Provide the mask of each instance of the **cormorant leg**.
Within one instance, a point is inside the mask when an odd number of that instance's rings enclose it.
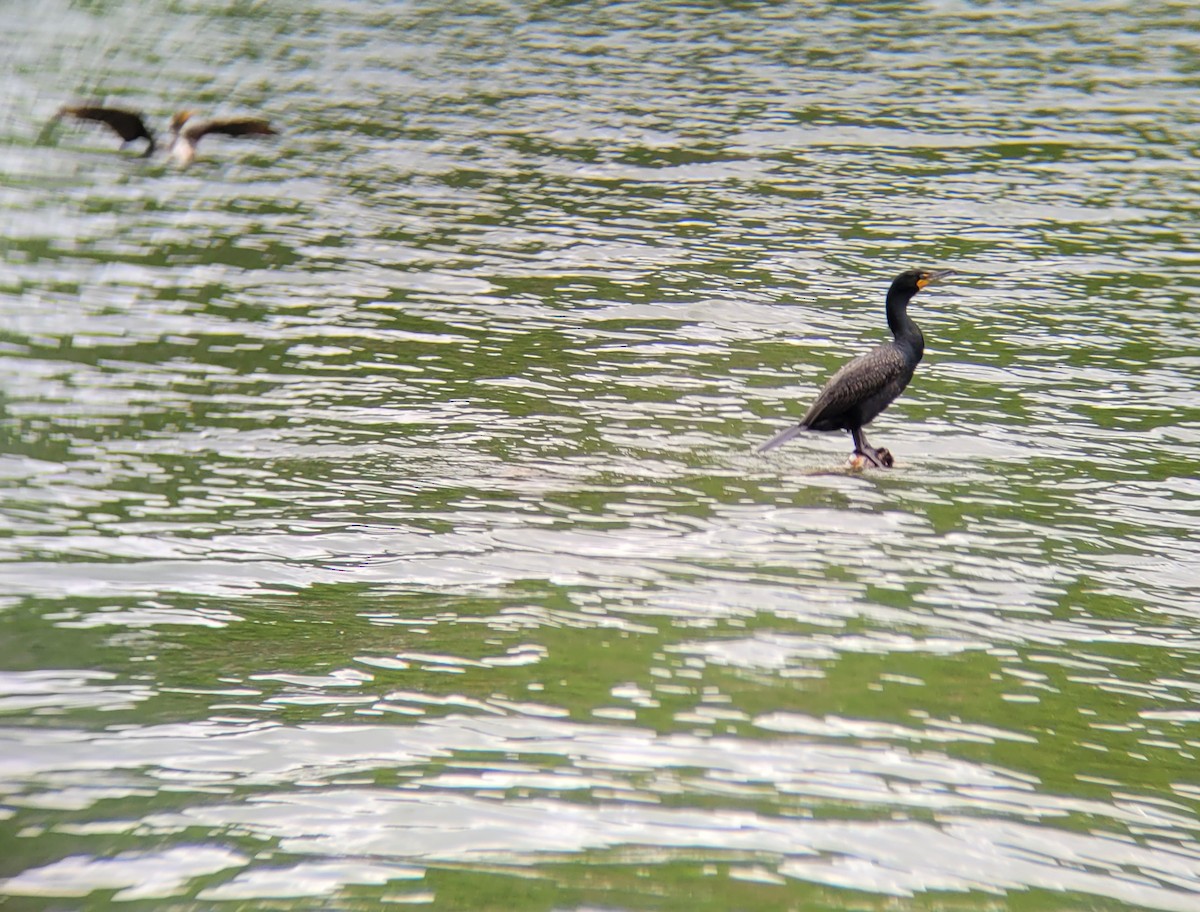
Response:
[[[855,447],[855,454],[863,456],[866,461],[877,468],[890,468],[895,462],[890,452],[885,448],[871,448],[861,428],[851,428],[851,432]]]

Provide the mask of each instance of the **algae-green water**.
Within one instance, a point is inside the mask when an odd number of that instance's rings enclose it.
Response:
[[[1194,910],[1200,907],[1200,346],[1196,7],[1185,3],[366,3],[50,3],[7,4],[0,174],[0,906],[14,910],[374,909],[413,905],[442,910]],[[892,471],[847,472],[848,435],[807,435],[766,456],[753,448],[798,417],[837,365],[887,338],[882,298],[893,275],[915,265],[959,273],[913,299],[928,351],[909,390],[868,429],[897,459]],[[94,100],[138,108],[161,135],[174,110],[269,117],[282,134],[266,141],[206,137],[190,170],[126,150],[100,125],[48,121],[61,104]]]

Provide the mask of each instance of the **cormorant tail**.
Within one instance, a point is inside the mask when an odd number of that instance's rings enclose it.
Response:
[[[759,447],[756,452],[760,453],[768,451],[777,447],[793,439],[808,430],[807,426],[803,425],[795,425],[781,432],[774,436]]]

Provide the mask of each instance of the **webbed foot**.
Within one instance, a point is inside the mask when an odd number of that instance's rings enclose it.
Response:
[[[850,463],[852,468],[860,469],[870,466],[876,468],[890,468],[894,466],[894,458],[887,448],[880,447],[866,450],[857,450],[851,455]]]

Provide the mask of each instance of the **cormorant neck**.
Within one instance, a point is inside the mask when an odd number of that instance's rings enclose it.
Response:
[[[887,322],[897,344],[913,350],[919,360],[923,352],[924,344],[923,335],[914,321],[908,316],[907,307],[912,295],[890,289],[886,301]]]

